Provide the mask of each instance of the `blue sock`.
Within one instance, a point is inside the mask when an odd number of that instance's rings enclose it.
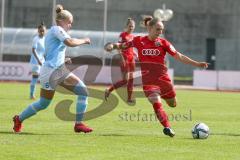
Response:
[[[47,108],[51,101],[51,100],[41,97],[40,98],[37,102],[35,102],[33,103],[26,108],[19,116],[21,122],[30,117],[34,115],[39,111]]]
[[[32,78],[30,85],[30,97],[33,97],[35,93],[36,84],[38,80],[38,78]]]
[[[80,123],[83,119],[84,113],[86,110],[87,106],[88,92],[85,84],[81,81],[75,86],[74,91],[74,93],[78,95],[76,106],[76,123]]]
[[[87,108],[87,101],[88,97],[86,96],[78,96],[76,106],[76,123],[79,123],[83,120],[84,114]]]

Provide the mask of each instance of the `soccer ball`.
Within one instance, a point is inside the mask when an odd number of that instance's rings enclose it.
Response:
[[[209,128],[206,124],[202,123],[199,123],[195,125],[192,130],[192,135],[194,139],[204,139],[208,138],[209,134]]]

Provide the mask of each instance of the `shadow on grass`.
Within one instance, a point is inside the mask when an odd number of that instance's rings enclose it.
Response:
[[[230,133],[210,133],[210,135],[224,136],[240,136],[240,134]]]
[[[53,136],[58,135],[72,135],[70,134],[58,134],[44,133],[37,133],[27,132],[15,133],[12,131],[0,131],[0,134],[4,134],[15,135],[55,135]]]
[[[0,136],[1,134],[4,135],[30,135],[37,136],[41,135],[43,136],[45,135],[50,136],[54,136],[69,135],[76,136],[74,135],[85,136],[91,136],[108,137],[143,137],[160,138],[170,138],[170,137],[163,135],[158,135],[142,134],[129,134],[113,133],[94,133],[94,132],[86,134],[84,133],[75,133],[75,132],[67,134],[62,134],[46,133],[39,133],[27,132],[15,133],[12,131],[0,131]]]
[[[97,134],[91,133],[87,134],[81,133],[74,133],[74,132],[71,134],[61,134],[45,133],[37,133],[27,132],[15,133],[12,131],[0,131],[0,136],[1,134],[10,135],[44,135],[42,136],[46,135],[50,136],[65,135],[74,135],[72,136],[77,135],[92,136],[96,136],[111,137],[129,137],[144,136],[149,136],[151,135],[144,135],[124,134],[112,133],[100,134],[102,133]],[[159,137],[161,136],[157,136],[157,135],[154,137]],[[152,137],[152,135],[150,136]]]
[[[142,134],[126,134],[112,133],[98,133],[93,135],[96,135],[94,136],[107,137],[143,137],[158,138],[170,138],[170,137],[163,135],[156,135]]]
[[[240,136],[240,134],[230,133],[210,133],[210,136],[225,136],[236,137]],[[196,140],[194,138],[190,137],[186,138],[182,138],[184,139],[189,140]],[[202,140],[201,138],[200,140]],[[203,140],[204,140],[204,139],[203,138]]]
[[[110,137],[118,137],[131,136],[137,136],[135,135],[125,134],[111,133],[100,134],[102,133],[98,134],[94,134],[97,136]]]

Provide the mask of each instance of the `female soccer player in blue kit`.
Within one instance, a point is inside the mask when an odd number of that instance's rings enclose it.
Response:
[[[45,61],[41,69],[40,73],[40,77],[39,77],[41,85],[40,99],[37,101],[31,104],[19,115],[13,116],[14,125],[13,130],[16,132],[21,132],[22,122],[27,119],[34,115],[39,111],[47,108],[52,100],[55,92],[55,88],[51,83],[52,76],[56,70],[60,70],[63,68],[65,61],[65,51],[67,46],[71,47],[75,47],[84,44],[90,44],[90,39],[88,38],[81,39],[71,38],[67,32],[71,27],[73,22],[73,18],[72,14],[68,11],[63,9],[62,5],[57,5],[56,10],[56,25],[51,27],[46,36],[45,41]],[[82,123],[84,113],[86,109],[87,105],[88,92],[85,85],[78,77],[71,73],[69,73],[64,75],[63,80],[59,85],[73,92],[77,95],[76,114],[76,120],[74,128],[74,132],[82,132],[87,133],[93,130]]]
[[[30,99],[35,99],[35,90],[39,75],[40,71],[40,69],[44,61],[45,47],[45,45],[44,45],[46,28],[44,24],[42,22],[38,27],[38,35],[36,35],[33,39],[31,54],[30,62],[31,66],[32,79],[30,85]]]

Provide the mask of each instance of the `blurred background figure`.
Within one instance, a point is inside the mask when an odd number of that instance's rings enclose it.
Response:
[[[32,77],[30,85],[30,99],[35,99],[35,92],[36,86],[38,79],[41,67],[44,62],[45,46],[44,42],[45,40],[45,36],[46,28],[43,22],[38,26],[38,35],[36,35],[33,39],[30,62],[32,70],[31,68],[31,71]]]
[[[135,69],[134,51],[132,47],[131,48],[118,50],[121,55],[121,62],[120,62],[122,77],[123,79],[111,85],[105,92],[105,99],[106,101],[109,96],[109,95],[113,90],[126,85],[127,83],[127,91],[128,95],[127,102],[130,103],[134,103],[135,101],[132,94],[133,92],[133,73]],[[132,18],[128,18],[127,21],[125,28],[125,31],[120,34],[119,38],[119,42],[122,43],[131,41],[134,37],[134,35],[132,34],[135,28],[135,22]]]

